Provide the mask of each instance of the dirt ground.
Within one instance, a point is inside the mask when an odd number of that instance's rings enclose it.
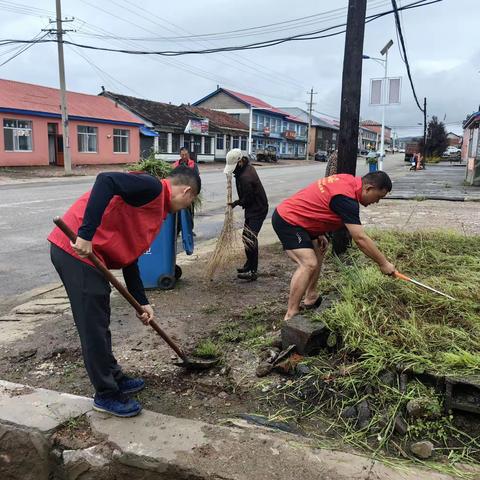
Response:
[[[261,273],[256,283],[238,281],[234,270],[222,272],[212,281],[203,278],[207,257],[183,267],[183,277],[173,291],[149,291],[149,300],[154,306],[159,324],[187,351],[192,351],[199,341],[216,335],[222,328],[227,332],[229,340],[225,344],[224,362],[211,371],[199,373],[188,373],[173,365],[174,354],[151,328],[144,327],[136,318],[132,309],[117,293],[112,297],[112,339],[114,354],[126,373],[141,376],[146,380],[147,388],[137,396],[145,408],[167,414],[210,421],[238,413],[257,413],[263,410],[257,400],[259,391],[253,386],[261,381],[254,376],[258,361],[254,348],[238,347],[242,340],[250,339],[251,343],[258,343],[257,334],[278,329],[287,297],[288,285],[293,267],[277,245],[262,249]],[[70,312],[49,319],[38,326],[32,334],[18,341],[0,347],[0,379],[76,394],[90,396],[93,392],[83,366],[78,338]],[[239,267],[244,259],[239,259]]]

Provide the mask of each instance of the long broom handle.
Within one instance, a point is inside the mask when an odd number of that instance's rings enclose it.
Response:
[[[133,307],[137,312],[137,313],[141,315],[145,312],[143,308],[135,298],[130,293],[120,281],[112,274],[98,257],[93,253],[89,253],[88,258],[104,276],[122,295]],[[173,341],[153,319],[148,323],[176,353],[184,362],[188,363],[188,359],[186,355]],[[77,236],[60,217],[56,216],[53,220],[56,226],[69,238],[72,243],[76,243]]]

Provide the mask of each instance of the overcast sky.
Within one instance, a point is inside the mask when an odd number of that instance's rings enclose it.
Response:
[[[193,102],[221,86],[256,96],[276,106],[295,106],[306,108],[307,92],[312,86],[317,93],[314,98],[316,111],[338,116],[340,108],[341,79],[345,36],[341,34],[332,38],[288,43],[260,50],[170,58],[131,55],[76,49],[67,46],[65,50],[67,89],[97,95],[101,85],[112,91],[175,104]],[[316,30],[346,21],[347,0],[263,0],[207,0],[197,1],[145,0],[138,2],[123,0],[62,0],[63,16],[75,17],[75,21],[64,26],[78,31],[68,33],[68,39],[91,45],[144,50],[161,49],[182,50],[237,45]],[[402,22],[413,79],[420,100],[427,96],[429,116],[436,115],[447,123],[447,130],[461,132],[461,122],[467,114],[478,109],[480,80],[480,44],[477,39],[480,20],[480,0],[444,0],[439,3],[403,12]],[[393,16],[389,15],[366,25],[364,54],[380,57],[379,51],[391,38],[395,42],[389,53],[389,76],[402,76],[402,105],[387,107],[386,122],[395,128],[399,136],[421,133],[423,127],[405,128],[423,121],[422,115],[415,105],[403,63],[400,57]],[[48,25],[49,13],[55,10],[55,0],[24,0],[20,2],[0,0],[0,29],[2,38],[31,39]],[[55,43],[34,46],[0,68],[0,78],[58,87],[57,53]],[[324,12],[330,13],[301,21],[293,29],[287,24],[270,33],[244,36],[205,41],[187,39],[144,41],[91,37],[95,34],[134,38],[175,37],[230,31],[316,15]],[[371,60],[364,60],[361,118],[381,120],[381,110],[368,105],[369,79],[383,76],[383,66]],[[368,0],[368,14],[391,9],[391,0]],[[11,47],[1,46],[0,64],[12,56]],[[399,5],[409,4],[414,0],[396,0]],[[142,3],[141,9],[131,6]]]

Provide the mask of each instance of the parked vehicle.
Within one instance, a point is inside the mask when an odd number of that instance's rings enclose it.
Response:
[[[398,151],[400,153],[405,153],[405,149],[403,148],[399,148]]]
[[[315,153],[314,160],[317,161],[326,162],[328,158],[328,153],[329,152],[320,150]]]
[[[363,148],[359,148],[358,151],[358,155],[363,156],[367,156],[369,152],[367,149]]]
[[[271,145],[267,145],[264,149],[257,149],[256,152],[256,160],[262,162],[267,162],[276,163],[278,160],[277,152],[277,148],[275,146]]]

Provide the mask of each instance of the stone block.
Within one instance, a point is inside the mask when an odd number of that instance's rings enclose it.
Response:
[[[50,433],[69,418],[81,416],[92,408],[92,401],[84,397],[42,389],[33,389],[22,385],[4,381],[0,381],[0,423],[5,423],[22,426],[45,433]]]
[[[298,353],[302,355],[307,355],[312,354],[323,348],[327,347],[327,343],[330,332],[322,322],[314,322],[306,316],[300,315],[296,315],[285,323],[281,330],[282,346],[284,350],[291,345],[295,345]]]

